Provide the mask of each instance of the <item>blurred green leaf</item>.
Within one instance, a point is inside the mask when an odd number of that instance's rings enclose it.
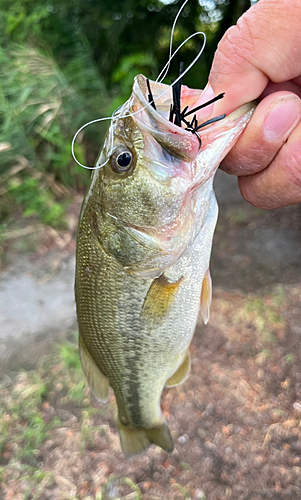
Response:
[[[139,72],[154,80],[168,59],[171,25],[183,1],[136,0],[108,0],[83,2],[79,0],[54,0],[46,4],[40,0],[2,0],[0,12],[0,221],[7,223],[23,210],[24,217],[36,217],[46,224],[62,225],[64,216],[64,203],[41,178],[36,178],[35,172],[44,172],[54,174],[54,181],[81,191],[88,183],[89,173],[77,165],[71,157],[70,148],[73,135],[83,124],[98,118],[108,116],[129,97],[134,78]],[[214,0],[209,2],[189,2],[179,18],[174,37],[174,49],[193,32],[203,29],[207,36],[207,45],[200,61],[185,77],[185,84],[197,87],[205,85],[211,62],[217,43],[225,31],[250,5],[249,0]],[[78,138],[74,149],[79,160],[83,164],[93,164],[103,141],[108,122],[102,122],[86,127]],[[186,44],[178,55],[172,60],[167,82],[177,74],[180,59],[187,67],[202,47],[202,37],[195,37]],[[20,161],[27,162],[31,170],[26,168],[18,174],[18,186],[7,188],[7,175]],[[34,177],[34,182],[30,184],[28,176]]]

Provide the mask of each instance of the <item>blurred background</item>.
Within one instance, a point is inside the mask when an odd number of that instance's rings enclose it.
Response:
[[[170,455],[153,447],[144,455],[128,461],[121,454],[114,416],[115,406],[113,394],[106,406],[101,407],[91,397],[80,366],[77,350],[77,329],[73,291],[76,231],[79,212],[90,174],[72,161],[70,149],[73,135],[84,123],[110,114],[129,97],[134,76],[140,72],[154,80],[167,61],[171,26],[182,3],[165,0],[84,0],[55,0],[49,3],[38,0],[0,0],[0,445],[0,499],[28,500],[119,499],[170,500],[193,499],[210,500],[292,500],[301,498],[301,316],[300,309],[301,287],[301,206],[266,212],[245,203],[237,188],[236,179],[219,172],[215,183],[220,215],[214,240],[211,267],[214,289],[211,319],[208,326],[198,325],[191,348],[193,373],[183,386],[164,392],[161,406],[170,424],[176,450]],[[247,0],[191,0],[179,18],[174,37],[174,48],[197,29],[206,32],[207,44],[202,57],[185,77],[185,85],[198,88],[205,86],[216,47],[226,30],[254,3]],[[100,148],[108,122],[91,125],[79,135],[75,150],[81,163],[92,165]],[[172,63],[166,82],[177,75],[180,59],[187,67],[202,47],[202,39],[197,37],[187,43]]]

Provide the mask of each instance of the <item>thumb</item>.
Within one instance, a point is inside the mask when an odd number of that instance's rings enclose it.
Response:
[[[209,82],[206,92],[210,96],[225,92],[225,98],[215,104],[214,114],[229,113],[242,105],[259,97],[264,90],[270,80],[276,83],[283,82],[295,78],[301,74],[301,60],[300,56],[301,36],[300,24],[301,20],[301,0],[260,0],[260,2],[254,5],[238,20],[237,24],[229,29],[221,40],[216,51],[209,77]],[[204,92],[203,98],[207,97]]]

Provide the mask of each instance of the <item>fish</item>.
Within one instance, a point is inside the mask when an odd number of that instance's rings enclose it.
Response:
[[[102,402],[108,401],[110,386],[114,392],[118,409],[117,423],[122,450],[127,457],[138,454],[154,444],[171,453],[175,445],[160,405],[163,387],[173,387],[184,382],[189,375],[190,361],[189,348],[200,312],[206,324],[208,322],[212,291],[209,264],[213,236],[218,214],[218,208],[213,188],[214,175],[221,161],[233,146],[246,126],[254,109],[254,103],[246,104],[226,117],[222,116],[201,122],[201,90],[193,89],[179,83],[176,88],[149,80],[144,75],[137,75],[134,80],[132,93],[128,101],[115,112],[95,165],[80,215],[77,240],[75,293],[79,331],[79,353],[83,369],[92,392]]]

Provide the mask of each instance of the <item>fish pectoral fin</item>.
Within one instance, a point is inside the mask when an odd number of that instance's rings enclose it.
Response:
[[[210,314],[210,308],[212,297],[212,282],[210,274],[209,267],[203,279],[201,295],[200,310],[204,323],[207,324],[209,320]]]
[[[103,374],[90,354],[87,349],[80,335],[79,338],[79,353],[82,365],[83,370],[87,379],[90,388],[94,394],[101,402],[106,403],[108,399],[109,395],[109,381],[107,377]]]
[[[162,273],[158,278],[154,279],[145,298],[141,314],[141,319],[149,323],[153,326],[157,326],[165,318],[169,311],[175,298],[180,285],[184,278],[182,277],[174,283],[170,282]]]
[[[189,375],[191,362],[190,361],[190,355],[189,351],[188,351],[184,359],[184,360],[180,366],[176,371],[166,382],[166,387],[173,387],[178,385],[184,382],[188,376]]]
[[[172,452],[174,447],[173,441],[167,424],[164,421],[161,425],[148,429],[136,429],[125,426],[118,420],[118,426],[120,435],[120,439],[123,452],[127,458],[131,457],[144,451],[152,444],[159,446],[167,452]]]

